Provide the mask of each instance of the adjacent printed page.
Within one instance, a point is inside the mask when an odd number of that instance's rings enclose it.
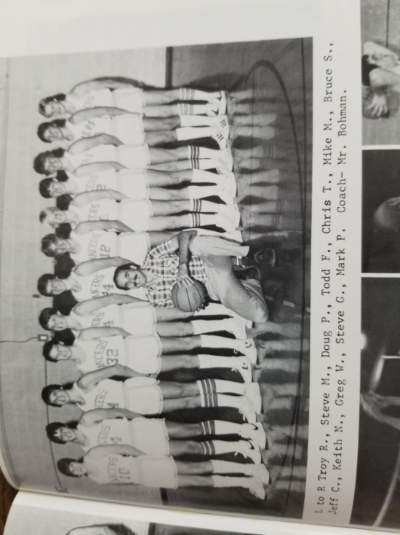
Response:
[[[396,249],[397,237],[396,105],[397,81],[396,21],[400,15],[400,2],[376,1],[296,2],[215,3],[204,11],[192,4],[167,13],[116,3],[115,9],[99,4],[97,13],[56,9],[43,0],[16,20],[5,10],[0,41],[6,57],[0,61],[2,230],[1,247],[1,441],[5,467],[14,484],[28,489],[170,509],[180,507],[263,518],[270,516],[333,525],[398,526],[398,378]]]

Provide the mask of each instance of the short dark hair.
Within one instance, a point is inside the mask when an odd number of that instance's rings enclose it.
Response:
[[[44,236],[41,241],[41,250],[46,256],[51,257],[56,257],[57,255],[51,246],[54,246],[56,243],[58,238],[55,233],[51,233]]]
[[[68,329],[70,328],[55,332],[53,338],[56,343],[61,343],[67,346],[72,346],[74,343],[76,338],[72,330],[73,329]]]
[[[46,104],[55,100],[56,101],[63,101],[67,98],[66,97],[65,93],[56,93],[58,94],[51,95],[47,97],[41,99],[39,102],[38,110],[40,114],[45,115],[45,108]]]
[[[52,349],[59,343],[53,338],[54,339],[49,340],[45,342],[42,348],[42,353],[44,357],[47,361],[53,362],[57,362],[57,360],[53,358],[50,354]]]
[[[68,173],[64,170],[58,170],[56,173],[55,178],[60,182],[64,182],[68,180],[69,178]]]
[[[114,284],[118,289],[122,290],[126,290],[128,289],[122,286],[117,283],[118,279],[118,276],[123,270],[132,268],[133,266],[136,270],[141,269],[139,265],[133,262],[131,262],[119,266],[115,269],[113,279]]]
[[[51,384],[46,386],[42,389],[41,396],[43,401],[47,404],[55,407],[59,407],[59,405],[55,404],[50,401],[50,397],[53,392],[57,390],[69,390],[73,387],[73,383],[66,383],[64,384]]]
[[[68,442],[63,440],[56,436],[56,432],[61,428],[66,427],[70,429],[76,429],[77,425],[78,422],[74,421],[76,422],[68,422],[64,423],[60,422],[52,422],[46,425],[46,433],[49,440],[56,443],[60,444],[64,444]]]
[[[49,177],[41,180],[40,179],[39,186],[39,192],[41,196],[47,199],[52,197],[50,190],[50,185],[54,182],[55,178]]]
[[[38,280],[37,286],[38,292],[42,295],[47,297],[51,297],[53,294],[47,290],[47,285],[49,281],[52,281],[57,277],[53,274],[47,273],[42,275],[41,275]]]
[[[48,324],[49,321],[51,316],[55,315],[58,312],[53,308],[47,307],[43,309],[42,310],[39,315],[39,322],[42,328],[46,330],[50,330]]]
[[[73,199],[73,197],[69,194],[61,194],[63,195],[59,195],[56,199],[56,205],[57,209],[62,210],[68,210],[69,207]]]
[[[73,268],[74,268],[76,264],[72,259],[69,253],[65,253],[56,256],[54,267],[54,271],[56,276],[61,279],[64,279],[69,277]]]
[[[46,133],[49,128],[54,127],[62,128],[66,125],[66,120],[64,119],[54,119],[53,121],[40,123],[37,129],[37,134],[41,141],[42,141],[46,143],[50,143],[51,141],[50,140],[46,139],[45,135]]]
[[[45,169],[45,163],[47,158],[51,157],[60,158],[64,156],[65,150],[61,147],[48,151],[44,151],[40,153],[34,158],[33,165],[35,171],[40,174],[48,175],[51,173]]]
[[[66,458],[62,458],[57,461],[57,467],[60,472],[65,475],[71,477],[82,477],[71,472],[70,465],[73,462],[78,462],[82,463],[83,459]]]

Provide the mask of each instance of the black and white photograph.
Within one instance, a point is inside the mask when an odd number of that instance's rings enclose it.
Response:
[[[361,62],[362,84],[363,145],[395,145],[400,143],[399,109],[400,105],[400,39],[399,35],[400,19],[400,2],[396,0],[361,0],[362,55]]]
[[[352,519],[353,523],[389,528],[398,528],[400,518],[398,505],[400,496],[399,476],[400,466],[399,432],[400,428],[400,389],[398,380],[400,371],[400,336],[398,328],[398,320],[400,312],[400,278],[363,278],[362,285],[362,329],[361,352],[361,388],[360,411],[359,448],[357,477]]]
[[[301,518],[306,478],[308,432],[312,139],[312,38],[287,39],[12,58],[0,61],[0,92],[2,189],[1,292],[2,303],[0,380],[1,404],[1,445],[7,471],[15,484],[44,491],[132,503]],[[69,535],[131,533],[104,527],[71,530]]]
[[[35,499],[26,495],[18,497],[11,510],[10,517],[3,535],[22,535],[28,531],[40,535],[186,535],[190,534],[199,535],[231,535],[236,534],[241,535],[240,531],[230,531],[229,528],[223,530],[200,528],[189,525],[185,526],[166,523],[145,521],[133,510],[123,507],[123,514],[120,507],[115,508],[112,504],[102,504],[102,512],[95,514],[96,504],[99,508],[99,503],[92,503],[90,508],[85,507],[85,502],[72,500],[72,504],[66,504],[64,509],[58,497],[40,497],[39,502],[35,507]]]
[[[400,273],[399,239],[400,235],[400,150],[364,150],[362,155],[363,165],[363,184],[362,207],[363,214],[362,235],[362,270],[366,273]]]

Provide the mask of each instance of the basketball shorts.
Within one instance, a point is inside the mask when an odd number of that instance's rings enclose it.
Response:
[[[139,302],[135,303],[122,305],[123,317],[122,323],[125,330],[134,336],[139,337],[145,337],[154,335],[156,331],[156,327],[157,319],[155,310],[148,302]]]
[[[152,203],[148,200],[125,200],[120,205],[120,220],[127,225],[133,230],[137,232],[147,231],[149,229],[150,219],[152,215]]]
[[[134,377],[126,380],[124,384],[127,405],[127,409],[141,415],[155,415],[163,413],[163,399],[162,392],[157,380],[149,377]]]
[[[171,457],[160,457],[142,456],[137,458],[138,466],[138,472],[137,472],[139,479],[138,483],[148,487],[172,489],[178,488],[178,476],[176,464]]]
[[[130,431],[132,438],[132,444],[147,455],[153,455],[157,457],[165,457],[169,456],[170,449],[169,446],[169,439],[166,426],[164,419],[153,418],[146,418],[138,417],[130,422]]]
[[[138,373],[145,375],[158,375],[161,370],[161,359],[162,347],[160,339],[157,335],[152,336],[140,337],[131,337],[125,338],[126,348],[126,364]]]
[[[131,112],[138,113],[142,113],[143,107],[143,90],[138,87],[132,87],[130,88],[120,88],[114,91],[113,93],[115,105],[118,108],[126,110]]]

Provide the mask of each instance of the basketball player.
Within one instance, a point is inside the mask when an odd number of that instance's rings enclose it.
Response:
[[[44,308],[39,315],[39,323],[45,330],[61,331],[68,329],[75,331],[86,331],[81,336],[90,337],[98,337],[97,331],[91,330],[101,327],[115,327],[120,328],[124,335],[129,334],[136,336],[150,336],[156,333],[160,336],[173,337],[198,335],[211,332],[228,331],[240,339],[246,339],[246,324],[238,318],[230,317],[226,319],[202,319],[203,310],[196,313],[182,311],[178,309],[155,308],[150,304],[132,296],[119,294],[109,294],[111,295],[96,298],[78,303],[73,307],[69,315],[64,315],[52,308]]]
[[[259,383],[249,384],[216,379],[207,379],[184,383],[164,381],[158,381],[154,378],[140,375],[128,367],[120,364],[115,365],[100,369],[80,377],[76,382],[62,385],[58,384],[47,385],[42,391],[42,399],[46,404],[56,407],[62,407],[68,405],[73,405],[85,412],[95,409],[122,408],[143,416],[158,415],[184,409],[219,407],[228,407],[238,410],[241,415],[249,423],[255,423],[255,415],[261,411],[261,397]],[[115,380],[124,377],[125,381]]]
[[[145,292],[140,290],[131,292],[126,292],[126,290],[119,290],[115,285],[113,279],[116,266],[124,263],[124,259],[117,257],[90,260],[74,267],[68,277],[64,278],[60,278],[53,274],[47,273],[40,276],[37,285],[38,292],[42,295],[48,297],[55,297],[55,304],[56,308],[62,312],[56,303],[62,304],[63,301],[74,304],[98,297],[121,293],[126,294],[145,300],[146,296]]]
[[[124,78],[103,77],[85,81],[75,85],[67,94],[60,93],[41,99],[39,103],[39,112],[47,118],[69,116],[80,110],[101,106],[117,108],[136,113],[141,113],[148,117],[168,117],[172,115],[188,114],[209,115],[224,114],[226,110],[226,97],[223,91],[208,92],[190,88],[162,89],[154,89],[139,87],[136,81]],[[196,102],[196,104],[189,104],[189,102]]]
[[[137,172],[127,169],[116,170],[111,169],[103,172],[77,176],[71,173],[58,172],[54,177],[42,179],[39,184],[40,194],[45,198],[53,198],[68,195],[76,199],[83,193],[101,190],[110,190],[119,192],[127,198],[138,200],[148,199],[157,200],[172,200],[202,198],[207,196],[218,195],[217,187],[230,192],[233,197],[236,191],[236,180],[233,173],[219,174],[197,169],[172,173],[165,173],[147,170],[142,172]]]
[[[54,228],[66,223],[76,232],[84,234],[96,230],[108,230],[111,221],[120,232],[139,232],[146,231],[155,232],[190,227],[195,219],[194,214],[202,214],[201,222],[209,225],[216,224],[221,225],[225,231],[233,231],[238,227],[240,216],[238,209],[232,205],[233,197],[220,189],[220,193],[230,205],[195,199],[163,201],[140,200],[124,199],[120,193],[105,190],[86,194],[86,199],[80,200],[84,202],[73,201],[69,203],[69,208],[61,210],[55,207],[49,207],[41,211],[39,218],[41,222],[46,221]],[[218,217],[212,217],[211,214],[218,214]]]
[[[67,146],[76,141],[102,134],[107,134],[113,136],[123,144],[156,146],[162,144],[178,142],[204,138],[213,138],[217,143],[223,140],[226,145],[229,128],[226,116],[213,117],[198,115],[183,115],[166,118],[147,118],[137,113],[126,112],[117,108],[91,108],[77,112],[68,119],[58,119],[40,124],[37,131],[38,136],[44,143],[58,142]]]
[[[39,153],[34,160],[34,168],[37,173],[48,175],[62,170],[78,174],[86,174],[111,169],[126,169],[139,170],[150,169],[168,172],[180,171],[190,169],[221,169],[229,173],[232,169],[232,155],[226,150],[220,150],[188,145],[170,149],[148,147],[147,145],[124,145],[116,137],[105,134],[101,134],[90,138],[79,139],[66,150],[60,147],[51,151]]]
[[[186,455],[195,455],[212,457],[231,453],[240,454],[255,463],[259,463],[261,459],[259,446],[248,441],[248,437],[232,441],[219,440],[214,437],[210,440],[197,441],[178,437],[178,441],[173,438],[176,427],[181,428],[179,432],[195,432],[194,427],[200,428],[200,424],[176,424],[160,418],[144,418],[120,409],[99,409],[84,413],[79,421],[66,423],[52,422],[45,427],[49,440],[59,444],[66,444],[71,443],[79,446],[86,452],[95,447],[116,444],[122,444],[132,446],[140,453],[157,457],[170,456],[174,458]],[[231,424],[227,422],[221,422],[223,428],[238,432],[244,435],[256,436],[262,439],[263,431],[258,427],[252,424]],[[215,422],[204,422],[211,425]],[[264,433],[264,446],[266,439]]]
[[[264,484],[269,484],[269,473],[263,464],[251,464],[223,461],[214,459],[201,462],[190,462],[176,461],[171,457],[157,457],[138,454],[137,450],[128,446],[99,446],[92,449],[80,460],[65,458],[60,459],[57,464],[59,471],[65,475],[73,477],[81,477],[86,476],[99,484],[131,484],[154,488],[176,489],[190,487],[230,488],[234,487],[245,488],[252,494],[261,500],[265,498]]]
[[[116,364],[126,365],[139,374],[156,376],[164,372],[182,369],[210,369],[217,368],[235,370],[240,374],[244,382],[251,382],[251,360],[246,356],[220,356],[203,353],[198,355],[179,352],[185,348],[185,342],[179,342],[184,338],[161,338],[157,335],[138,337],[130,335],[122,337],[115,328],[114,334],[91,339],[82,338],[78,335],[72,345],[64,345],[53,340],[46,342],[42,352],[46,359],[53,362],[72,362],[82,375]],[[213,343],[222,347],[221,337],[202,335],[194,338],[200,339],[200,343]],[[228,339],[231,346],[246,349],[244,341],[236,341],[235,345],[232,339]],[[188,346],[196,344],[193,342]]]

